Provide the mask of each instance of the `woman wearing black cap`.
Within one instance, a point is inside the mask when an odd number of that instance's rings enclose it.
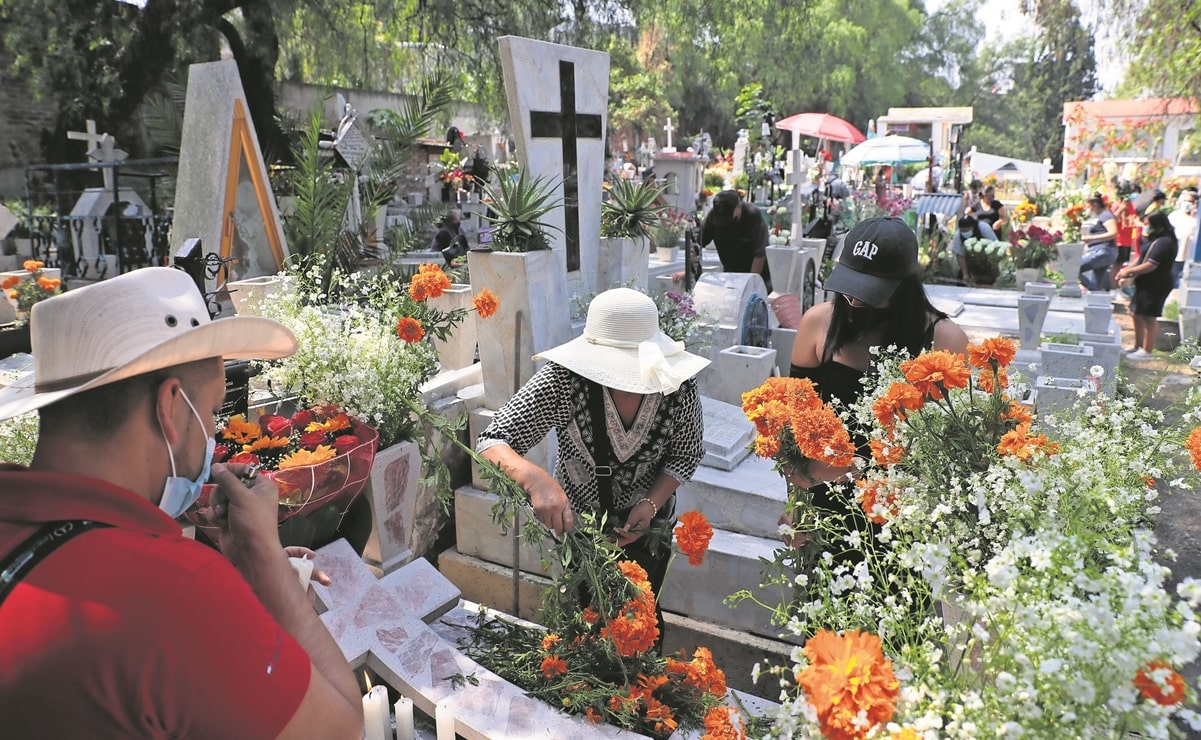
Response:
[[[791,357],[791,377],[810,378],[824,401],[836,399],[849,406],[857,402],[865,389],[860,380],[870,368],[873,356],[870,347],[895,345],[915,356],[930,348],[965,354],[968,341],[965,332],[929,302],[922,283],[917,240],[913,230],[901,219],[880,217],[859,222],[846,236],[839,259],[825,285],[825,289],[839,294],[837,298],[814,307],[801,317]],[[853,494],[841,488],[823,485],[813,490],[815,507],[838,512],[853,511]],[[807,488],[841,477],[845,472],[810,464],[809,477],[793,475],[792,482]]]

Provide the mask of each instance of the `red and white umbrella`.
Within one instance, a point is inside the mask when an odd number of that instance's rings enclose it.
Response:
[[[776,128],[820,139],[855,144],[865,141],[867,137],[857,129],[854,125],[843,119],[829,114],[819,113],[803,113],[787,117],[775,123]]]

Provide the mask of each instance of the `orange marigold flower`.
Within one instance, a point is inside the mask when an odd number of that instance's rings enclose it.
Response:
[[[549,652],[553,649],[555,645],[559,643],[561,639],[559,635],[555,634],[548,634],[541,640],[541,646],[543,651]]]
[[[301,449],[293,452],[283,457],[278,466],[278,470],[317,464],[336,457],[336,451],[327,445],[319,445],[315,450],[309,450]]]
[[[869,444],[872,454],[873,460],[878,464],[885,467],[890,467],[898,463],[904,458],[906,451],[902,446],[893,439],[890,438],[885,440],[875,439],[870,440]]]
[[[648,589],[624,605],[619,613],[613,617],[601,631],[601,636],[612,640],[616,650],[621,657],[633,657],[645,653],[653,647],[658,638],[659,632],[653,594]]]
[[[243,446],[243,452],[268,452],[284,450],[289,446],[291,440],[286,437],[279,437],[263,436],[255,440],[251,443]]]
[[[603,721],[603,716],[593,706],[587,706],[584,712],[587,720],[594,724],[601,724]]]
[[[756,438],[755,445],[755,452],[758,456],[766,458],[774,457],[780,451],[780,440],[774,437],[760,435]]]
[[[689,663],[672,658],[667,658],[665,673],[676,681],[695,689],[698,695],[708,693],[718,697],[724,697],[727,690],[725,675],[715,664],[710,650],[699,646],[694,652],[694,657]]]
[[[993,370],[984,370],[977,375],[977,387],[987,393],[993,393],[1000,389],[1008,387],[1009,383],[1009,379],[1007,373],[1003,370],[991,371]]]
[[[1161,659],[1156,659],[1137,671],[1134,682],[1144,698],[1164,706],[1173,706],[1182,703],[1186,696],[1185,682],[1181,675],[1177,672],[1165,661]]]
[[[588,605],[581,613],[581,617],[582,621],[593,626],[599,622],[599,613],[592,607]]]
[[[486,287],[473,297],[473,305],[478,314],[482,318],[487,318],[495,314],[499,306],[499,298]]]
[[[920,409],[924,403],[924,397],[915,387],[907,383],[894,382],[883,396],[877,399],[873,404],[872,410],[879,424],[886,429],[891,429],[897,421],[903,421],[907,416],[906,412]]]
[[[9,290],[6,294],[8,298],[13,299],[17,299],[19,295],[18,290],[12,289],[14,290]]]
[[[45,263],[37,260],[30,259],[23,262],[23,269],[29,272],[34,272],[43,268]]]
[[[724,705],[720,705],[711,708],[706,713],[703,721],[705,732],[702,740],[740,740],[745,737],[744,732],[735,726],[732,717],[738,714],[738,709]],[[739,724],[745,727],[745,723],[739,718]]]
[[[542,660],[540,668],[542,674],[547,680],[552,680],[566,674],[568,670],[567,664],[563,659],[556,655],[549,655]]]
[[[1201,470],[1201,426],[1190,432],[1185,444],[1194,465],[1198,470]]]
[[[823,733],[832,740],[849,740],[862,738],[877,725],[888,722],[893,716],[900,687],[890,662],[883,654],[882,643],[877,636],[856,630],[847,631],[842,636],[827,630],[819,630],[802,648],[810,664],[797,674],[797,682],[805,691],[819,719]],[[867,718],[867,724],[861,723],[860,714]]]
[[[61,286],[61,279],[55,278],[39,277],[37,282],[38,282],[39,287],[48,292],[54,292]]]
[[[618,566],[622,573],[641,590],[646,591],[650,590],[649,578],[644,568],[637,562],[630,560],[618,561]]]
[[[452,285],[448,277],[437,267],[432,265],[435,269],[421,270],[418,274],[414,275],[410,281],[409,290],[410,295],[415,301],[422,302],[430,298],[437,298]]]
[[[260,425],[248,422],[243,414],[238,414],[230,417],[221,434],[222,439],[237,444],[245,445],[250,443],[262,436]]]
[[[409,285],[409,292],[411,297],[418,302],[424,302],[429,296],[429,289],[427,284],[420,274],[414,276]]]
[[[970,371],[960,355],[944,350],[925,352],[916,358],[902,363],[899,367],[908,381],[926,397],[935,400],[941,399],[946,391],[957,388],[965,388],[970,379]]]
[[[845,466],[850,464],[854,457],[855,449],[846,428],[830,406],[822,405],[816,409],[808,408],[796,411],[792,415],[789,426],[800,453],[807,458],[822,461],[834,466]]]
[[[899,512],[896,501],[896,492],[884,483],[880,481],[871,481],[859,480],[856,484],[860,492],[862,509],[869,520],[875,523],[883,525],[891,518],[895,517]]]
[[[1025,405],[1015,401],[1010,401],[1008,408],[1001,415],[1002,419],[1007,420],[1015,421],[1019,424],[1031,424],[1033,421],[1033,416],[1029,408]]]
[[[396,331],[399,338],[408,343],[412,343],[420,341],[424,336],[424,329],[420,321],[412,317],[402,317],[397,324]]]
[[[1055,444],[1050,442],[1045,435],[1030,436],[1030,423],[1021,423],[1014,429],[1004,434],[998,444],[997,449],[1000,454],[1016,457],[1023,462],[1028,462],[1035,452],[1040,450],[1046,454],[1054,454],[1058,448]]]
[[[434,273],[443,273],[443,270],[441,266],[435,263],[424,263],[418,266],[418,270],[419,274]]]
[[[968,363],[975,367],[983,369],[995,369],[1007,367],[1016,355],[1016,346],[1011,340],[1001,337],[994,337],[985,340],[977,345],[968,345],[967,349],[968,355]]]
[[[11,289],[20,282],[20,278],[14,275],[10,275],[0,282],[0,289],[7,290]]]
[[[345,429],[349,429],[353,426],[350,417],[344,413],[339,413],[323,421],[315,421],[311,422],[305,426],[304,431],[309,432],[319,432],[334,433]]]
[[[679,522],[674,531],[677,543],[682,553],[688,556],[689,564],[699,567],[703,562],[705,553],[713,536],[713,530],[704,515],[697,511],[690,511],[680,515]]]
[[[669,735],[674,732],[678,725],[668,705],[653,697],[645,697],[646,708],[644,715],[648,721],[653,722],[654,731],[663,735]]]

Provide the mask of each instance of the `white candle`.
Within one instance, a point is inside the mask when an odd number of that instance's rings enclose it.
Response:
[[[394,705],[396,720],[396,740],[415,740],[415,731],[413,707],[413,703],[411,699],[402,696]]]
[[[437,740],[456,740],[455,725],[455,721],[451,705],[449,701],[443,701],[436,704],[435,716],[437,731]]]
[[[371,688],[363,698],[364,719],[366,735],[366,740],[387,740],[390,728],[389,715],[387,708],[387,689],[381,685]]]

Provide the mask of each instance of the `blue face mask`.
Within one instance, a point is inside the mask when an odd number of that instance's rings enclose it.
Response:
[[[164,434],[171,462],[172,474],[165,481],[159,508],[173,518],[179,517],[199,498],[203,485],[209,478],[216,442],[214,438],[208,437],[206,441],[206,451],[201,471],[195,481],[178,475],[171,446]],[[181,389],[184,398],[200,426],[204,430],[203,421],[188,397]]]

